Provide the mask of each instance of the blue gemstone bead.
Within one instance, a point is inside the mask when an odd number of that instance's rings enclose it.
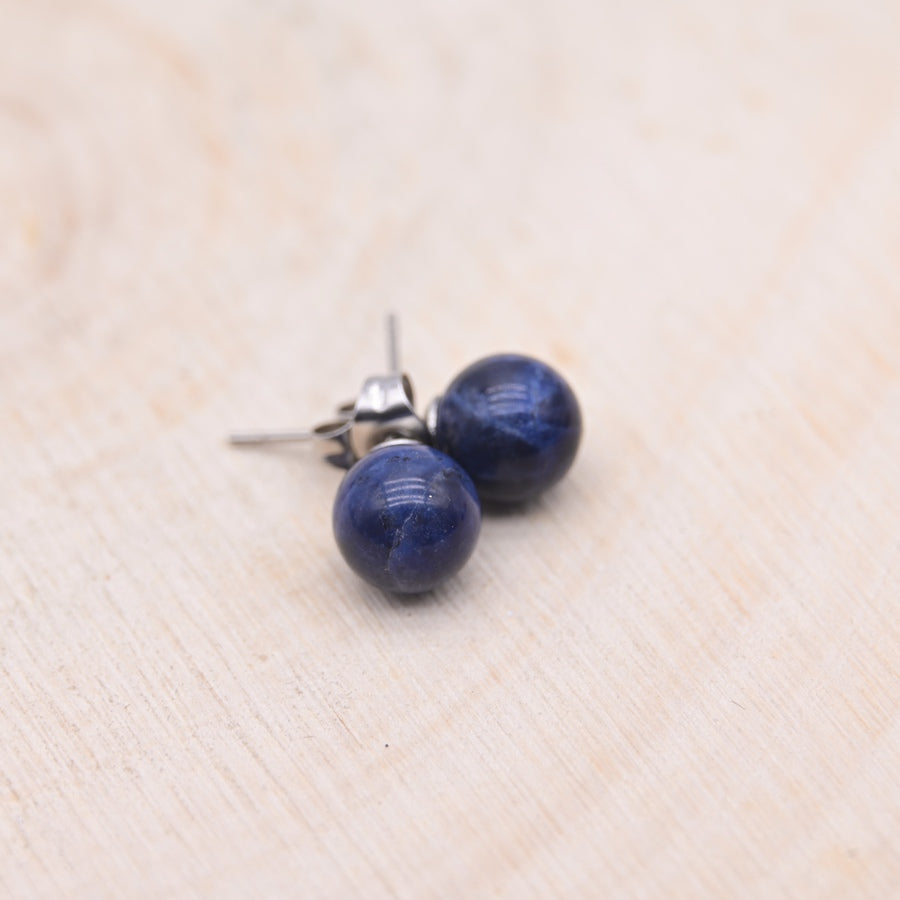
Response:
[[[471,479],[455,461],[434,448],[418,443],[378,447],[354,465],[344,477],[336,496],[333,513],[334,534],[342,554],[354,571],[371,584],[388,591],[404,593],[417,593],[429,590],[459,570],[474,551],[481,524],[480,502]]]
[[[436,445],[459,463],[473,479],[482,500],[505,503],[521,502],[535,496],[560,479],[571,466],[579,444],[582,428],[578,402],[566,381],[552,368],[534,359],[519,355],[496,355],[476,362],[455,378],[440,401],[437,412]]]

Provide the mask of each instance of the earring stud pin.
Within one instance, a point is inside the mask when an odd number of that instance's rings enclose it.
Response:
[[[234,432],[228,437],[231,444],[242,446],[297,442],[337,442],[339,449],[326,457],[328,461],[343,468],[348,468],[376,446],[392,438],[432,443],[424,420],[417,413],[414,406],[414,393],[410,379],[401,371],[398,332],[398,321],[396,315],[390,313],[386,318],[387,352],[388,374],[367,378],[355,401],[340,405],[336,410],[337,419],[319,425],[309,430],[249,431]]]

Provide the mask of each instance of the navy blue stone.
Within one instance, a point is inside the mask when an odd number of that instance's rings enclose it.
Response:
[[[404,593],[417,593],[429,590],[459,570],[474,551],[481,525],[481,510],[476,490],[470,478],[456,462],[438,450],[422,444],[403,444],[377,448],[354,465],[346,474],[336,496],[333,513],[334,534],[342,554],[354,571],[371,584],[388,591]]]
[[[440,401],[437,412],[436,445],[459,463],[472,478],[482,500],[504,503],[516,503],[532,498],[559,480],[571,466],[579,444],[582,428],[579,405],[568,383],[552,368],[532,358],[518,355],[496,355],[476,362],[455,378]]]

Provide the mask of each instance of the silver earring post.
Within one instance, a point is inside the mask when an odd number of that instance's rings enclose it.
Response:
[[[353,421],[349,420],[331,429],[321,425],[316,429],[304,431],[258,432],[234,432],[229,435],[228,439],[231,444],[238,445],[253,445],[273,443],[281,443],[339,439],[352,425]]]
[[[401,374],[401,369],[399,351],[398,322],[397,316],[393,313],[389,313],[386,317],[387,344],[388,352],[388,372],[393,375]]]
[[[342,404],[337,411],[338,419],[318,426],[311,430],[255,431],[235,432],[229,435],[229,442],[234,445],[244,446],[296,442],[337,441],[342,452],[328,456],[329,461],[346,468],[383,441],[399,438],[428,442],[429,432],[420,416],[415,412],[413,390],[409,378],[401,372],[397,316],[393,313],[386,316],[387,358],[389,374],[367,379],[355,402]]]

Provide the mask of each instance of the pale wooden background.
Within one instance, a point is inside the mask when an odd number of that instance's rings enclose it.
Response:
[[[900,11],[896,0],[691,2],[236,0],[0,0],[0,586],[0,894],[4,897],[885,897],[900,896]],[[331,503],[341,474],[302,449],[271,453],[231,451],[221,439],[231,427],[315,423],[382,364],[381,316],[390,307],[402,314],[406,361],[425,400],[479,354],[528,351],[561,367],[581,394],[588,430],[570,478],[525,515],[487,518],[477,555],[461,576],[422,604],[399,604],[362,585],[341,563],[330,534]]]

